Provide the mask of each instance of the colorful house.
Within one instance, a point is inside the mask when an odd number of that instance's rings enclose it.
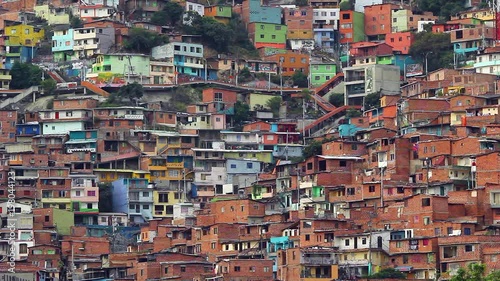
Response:
[[[248,25],[249,38],[256,48],[267,47],[271,47],[283,49],[286,48],[287,32],[288,27],[286,25],[270,23],[260,22],[253,22]]]
[[[149,81],[150,71],[150,58],[146,55],[130,53],[115,53],[113,54],[101,54],[97,56],[95,65],[93,64],[91,72],[87,74],[87,78],[96,82],[96,84],[104,84],[108,83],[108,78],[115,77],[121,77],[124,83],[127,82],[137,82],[142,84],[142,82]]]
[[[365,18],[363,13],[352,11],[340,11],[339,27],[340,41],[338,41],[342,44],[348,44],[365,40]]]
[[[292,50],[309,49],[309,50],[314,48],[314,44],[313,21],[313,11],[312,7],[298,7],[296,8],[285,8],[283,13],[284,21],[287,27],[287,38],[289,45]]]
[[[73,56],[74,51],[73,49],[74,45],[73,34],[73,29],[68,29],[65,27],[59,30],[57,25],[54,28],[52,39],[52,49],[53,57],[55,62],[62,62],[71,60]]]
[[[336,75],[336,72],[337,66],[335,62],[323,62],[311,61],[310,66],[310,74],[311,84],[313,87],[317,87],[322,85]]]
[[[265,60],[269,61],[273,61],[277,63],[283,76],[291,76],[296,72],[294,71],[299,71],[307,75],[309,72],[309,62],[310,56],[307,54],[298,53],[294,52],[288,52],[284,54],[278,54],[266,57]]]
[[[184,42],[174,42],[159,46],[152,48],[152,58],[155,60],[164,60],[169,58],[173,58],[174,69],[177,81],[179,79],[179,75],[190,76],[195,76],[201,78],[205,78],[205,70],[206,62],[203,56],[203,45],[194,43]]]
[[[34,7],[34,9],[36,16],[46,20],[49,25],[53,25],[68,24],[70,23],[70,17],[68,13],[66,12],[64,8],[56,8],[52,7],[49,5],[39,5]]]
[[[112,182],[113,206],[113,211],[116,212],[127,213],[130,217],[130,222],[141,223],[146,221],[152,219],[153,195],[153,185],[149,184],[149,180],[142,178],[122,178]]]
[[[99,200],[99,188],[97,184],[97,178],[95,175],[75,174],[70,175],[71,181],[71,208],[75,215],[75,224],[97,224],[97,216],[99,212],[98,206]]]
[[[36,55],[37,47],[39,43],[43,40],[45,34],[43,29],[40,29],[30,25],[23,24],[14,25],[5,27],[5,31],[4,36],[6,37],[4,41],[5,47],[5,59],[4,68],[10,69],[15,61],[17,60],[21,62],[31,62]]]
[[[205,16],[212,17],[219,22],[224,23],[228,23],[232,16],[232,7],[227,5],[212,5],[214,6],[209,6],[204,8],[204,12]]]
[[[256,22],[263,23],[277,24],[281,24],[282,13],[282,9],[279,7],[274,7],[266,6],[262,5],[262,0],[246,0],[248,1],[243,1],[242,8],[241,12],[243,21],[248,25],[248,24]]]

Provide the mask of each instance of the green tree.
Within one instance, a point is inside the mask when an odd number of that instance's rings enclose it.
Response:
[[[111,94],[108,99],[101,105],[109,107],[116,106],[123,104],[123,99],[128,99],[132,105],[136,105],[136,102],[144,95],[144,90],[141,84],[134,82],[120,87],[119,91]]]
[[[343,11],[350,10],[354,10],[354,6],[352,2],[349,0],[342,0],[339,5],[340,10]]]
[[[356,117],[360,117],[362,114],[363,113],[359,110],[353,108],[349,108],[346,112],[346,115],[344,115],[348,118]]]
[[[168,37],[140,28],[130,28],[128,39],[124,42],[124,49],[130,51],[141,53],[148,54],[150,53],[152,48],[163,44],[168,43]]]
[[[41,86],[45,94],[52,94],[55,92],[57,85],[56,81],[52,79],[46,79],[41,82]]]
[[[248,50],[253,51],[255,50],[254,46],[250,40],[249,41],[248,31],[245,24],[242,20],[239,14],[233,13],[230,21],[228,25],[229,28],[232,32],[231,38],[231,42],[230,46],[236,46]]]
[[[249,105],[240,101],[237,101],[234,105],[234,116],[233,118],[235,127],[240,128],[244,123],[250,119],[250,109]]]
[[[367,278],[372,279],[397,279],[401,280],[402,279],[406,279],[406,275],[403,273],[393,268],[385,268],[374,274],[373,274]]]
[[[80,17],[76,16],[75,16],[71,13],[69,14],[70,20],[70,24],[71,28],[82,28],[83,26],[83,22]]]
[[[219,52],[226,52],[229,46],[232,41],[233,31],[226,25],[217,21],[211,17],[203,17],[201,20],[201,26],[202,30],[201,35],[204,42],[210,47]]]
[[[334,94],[330,95],[329,100],[329,102],[333,105],[337,107],[340,107],[344,105],[344,94],[342,93],[336,93],[338,94]]]
[[[419,11],[431,11],[434,15],[438,15],[443,20],[449,20],[451,15],[453,15],[463,10],[465,6],[465,0],[417,0],[416,3]]]
[[[322,154],[322,142],[317,140],[314,140],[306,146],[304,148],[303,153],[303,157],[306,159],[313,156],[320,155]]]
[[[462,268],[458,269],[457,273],[449,281],[496,281],[500,280],[500,271],[493,271],[487,275],[486,274],[487,269],[485,264],[481,263],[471,263],[466,268]]]
[[[9,85],[11,89],[23,89],[31,87],[31,86],[40,85],[41,83],[42,70],[38,66],[31,64],[27,63],[23,63],[16,61],[13,65],[10,71],[11,79],[10,85]]]
[[[298,70],[296,70],[292,77],[293,84],[296,86],[300,88],[307,88],[308,86],[308,77],[302,72]]]
[[[155,12],[151,18],[150,22],[153,24],[162,26],[166,25],[173,26],[177,25],[181,21],[184,12],[184,8],[177,2],[167,1],[165,5],[161,11]]]
[[[380,93],[378,92],[373,92],[375,93],[371,93],[365,96],[364,103],[364,110],[367,110],[380,107]]]
[[[274,116],[274,117],[278,117],[280,108],[281,107],[282,99],[280,96],[276,96],[270,99],[266,102],[266,106],[271,110]]]
[[[238,74],[238,82],[241,83],[245,83],[253,80],[252,74],[251,74],[250,70],[246,67],[242,68]]]
[[[450,33],[445,33],[420,32],[415,34],[415,38],[414,42],[411,46],[409,52],[412,57],[418,59],[422,63],[425,69],[426,58],[427,56],[428,71],[432,71],[437,69],[451,66],[453,63],[453,46],[450,40]]]

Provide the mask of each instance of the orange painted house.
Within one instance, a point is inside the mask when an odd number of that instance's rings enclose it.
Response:
[[[398,8],[398,6],[391,4],[376,4],[378,5],[365,6],[364,15],[365,13],[365,32],[366,36],[370,39],[382,39],[388,34],[392,33],[392,10]]]
[[[309,70],[309,62],[310,56],[306,54],[296,53],[290,51],[284,54],[278,54],[270,56],[263,58],[267,61],[273,61],[277,62],[279,67],[281,65],[283,73],[283,76],[292,76],[297,70],[302,72],[308,76]],[[282,61],[282,64],[279,63]]]
[[[408,54],[411,46],[414,40],[414,34],[411,32],[399,32],[395,33],[391,33],[386,35],[385,43],[393,47],[393,51],[398,51],[402,53],[400,54]]]
[[[364,14],[359,12],[349,10],[347,11],[340,11],[339,27],[340,41],[341,45],[342,44],[352,43],[366,40],[365,39],[365,35],[364,31],[365,27],[364,20]]]
[[[244,125],[243,128],[243,132],[260,131],[270,131],[271,129],[271,124],[267,122],[263,121],[257,121],[255,122],[249,123]]]

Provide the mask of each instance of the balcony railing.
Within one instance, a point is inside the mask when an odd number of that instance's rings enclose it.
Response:
[[[301,258],[301,262],[302,264],[315,265],[331,265],[335,263],[335,259],[334,259],[331,257],[303,257]]]

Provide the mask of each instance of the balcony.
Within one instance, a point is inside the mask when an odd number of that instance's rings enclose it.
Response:
[[[140,114],[125,114],[124,117],[125,119],[140,120],[144,119],[144,115]]]
[[[84,148],[69,148],[67,149],[67,153],[80,152],[89,152],[94,153],[96,152],[96,148],[86,147]]]
[[[282,178],[289,177],[290,175],[289,171],[282,171],[277,173],[277,178]]]
[[[365,80],[365,75],[349,75],[348,77],[347,75],[345,82],[364,82]]]
[[[74,211],[74,212],[78,214],[87,213],[98,213],[99,211],[99,209],[95,208],[90,209],[86,208],[80,208],[72,211]]]
[[[98,44],[85,44],[83,45],[75,45],[73,48],[74,51],[92,50],[98,49]]]
[[[173,163],[168,163],[166,164],[167,168],[177,168],[181,169],[184,168],[184,164],[183,162],[175,163],[171,162]]]
[[[215,192],[213,191],[197,191],[197,196],[200,197],[211,197],[215,196]]]
[[[11,80],[12,76],[11,78],[11,75],[0,74],[0,80]]]

